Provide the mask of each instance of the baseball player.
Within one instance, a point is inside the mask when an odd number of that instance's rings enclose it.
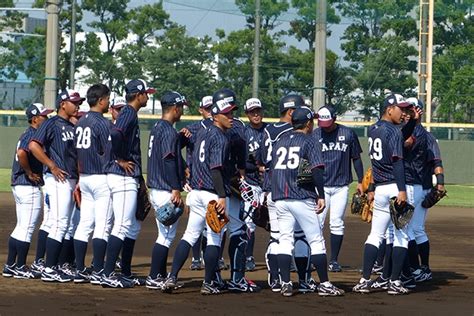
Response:
[[[80,220],[74,235],[74,244],[76,271],[74,279],[74,283],[82,283],[91,281],[91,276],[85,266],[85,258],[88,240],[92,233],[94,279],[92,281],[96,284],[100,283],[99,277],[103,269],[106,246],[112,224],[112,205],[111,194],[107,182],[107,177],[105,173],[105,167],[110,159],[110,122],[102,115],[108,112],[110,95],[110,90],[105,84],[95,84],[89,88],[86,95],[90,110],[78,123],[75,128],[75,134],[78,165],[80,175],[79,184],[82,199],[81,203]]]
[[[126,288],[141,284],[138,279],[132,278],[131,263],[136,238],[140,230],[140,225],[135,216],[137,203],[138,180],[142,173],[141,164],[140,135],[137,112],[141,108],[147,105],[148,95],[157,91],[147,86],[145,80],[135,79],[128,82],[125,87],[127,105],[122,108],[113,127],[110,132],[112,147],[111,159],[106,167],[107,182],[112,194],[112,205],[114,217],[113,227],[107,244],[104,271],[101,280],[102,287]],[[114,275],[115,263],[123,247],[121,264],[122,276]]]
[[[209,201],[213,200],[217,201],[217,208],[219,212],[226,212],[226,196],[230,193],[229,184],[229,179],[224,168],[226,162],[229,158],[230,153],[229,140],[225,133],[233,126],[232,113],[236,105],[224,100],[214,98],[211,112],[213,117],[213,124],[198,134],[195,148],[193,152],[191,174],[191,184],[192,190],[188,195],[187,200],[190,210],[187,227],[183,236],[176,249],[170,273],[163,286],[164,292],[171,292],[177,285],[177,277],[188,256],[190,248],[195,244],[205,227],[207,228],[207,246],[204,254],[205,268],[205,277],[201,290],[201,294],[206,295],[220,294],[221,290],[215,279],[218,262],[221,234],[213,232],[206,222],[205,215]]]
[[[58,261],[64,237],[67,231],[74,204],[72,193],[75,188],[78,176],[77,167],[77,155],[74,142],[74,125],[68,120],[76,115],[80,104],[85,100],[78,92],[70,90],[63,90],[56,100],[57,115],[44,123],[36,132],[29,144],[29,148],[33,155],[47,168],[44,176],[45,180],[46,191],[49,195],[51,227],[46,241],[46,259],[45,268],[42,273],[41,280],[48,282],[68,282],[74,279],[57,268]]]
[[[32,103],[26,110],[26,116],[30,125],[24,133],[20,136],[13,161],[11,183],[16,205],[17,223],[8,240],[8,257],[2,273],[3,277],[12,277],[22,279],[28,279],[35,278],[38,274],[31,270],[26,265],[26,261],[33,232],[41,210],[42,195],[40,187],[44,185],[42,165],[30,152],[28,145],[36,130],[47,120],[47,115],[53,111],[45,108],[41,103]]]
[[[336,123],[336,110],[331,106],[325,106],[320,108],[317,114],[319,128],[314,130],[313,135],[320,144],[322,148],[322,155],[325,168],[324,174],[325,182],[324,187],[326,208],[318,216],[323,229],[327,213],[330,212],[330,233],[331,255],[329,263],[329,271],[334,272],[338,272],[342,271],[341,267],[338,262],[338,257],[342,244],[344,233],[344,220],[345,210],[348,198],[349,188],[349,184],[353,181],[351,169],[351,159],[357,176],[357,191],[362,193],[362,181],[364,174],[362,161],[360,155],[362,151],[358,138],[354,131],[347,127]]]
[[[112,117],[112,124],[114,124],[122,108],[126,106],[127,104],[125,98],[118,96],[116,96],[112,101],[109,108],[109,111]]]
[[[389,207],[390,198],[396,197],[397,203],[404,204],[407,200],[403,159],[403,137],[401,129],[397,126],[403,122],[402,109],[411,106],[400,94],[391,94],[385,98],[383,105],[383,113],[381,119],[369,128],[369,156],[371,160],[374,184],[369,190],[369,200],[374,199],[374,207],[370,233],[365,244],[364,252],[363,275],[358,284],[353,287],[353,292],[368,293],[371,289],[370,275],[377,256],[378,249],[391,222]],[[408,293],[408,289],[404,287],[400,279],[401,272],[407,252],[408,240],[406,227],[402,229],[393,229],[392,271],[388,287],[388,294],[395,295]]]
[[[246,181],[251,187],[256,200],[256,201],[263,202],[262,180],[261,177],[265,169],[259,160],[261,156],[260,152],[263,145],[262,141],[267,123],[263,123],[263,109],[261,101],[257,98],[252,98],[245,101],[244,110],[249,120],[249,124],[245,128],[245,133],[248,149],[248,158],[246,164]],[[245,220],[250,234],[246,251],[246,271],[254,271],[256,266],[253,254],[255,241],[255,229],[256,227],[252,220],[251,216],[246,216]],[[245,214],[249,214],[249,210],[251,206],[249,202],[245,202],[244,207]]]
[[[183,133],[189,137],[186,144],[186,160],[189,170],[192,168],[192,155],[197,137],[199,131],[208,127],[212,124],[211,105],[212,107],[212,96],[204,96],[201,101],[199,105],[199,112],[203,119],[200,121],[190,124],[183,129]],[[204,250],[206,246],[205,235],[204,233],[193,246],[192,249],[192,262],[190,268],[192,270],[203,270],[203,261],[201,257],[201,248]],[[190,186],[186,186],[187,190],[189,190]],[[186,181],[190,182],[190,178]],[[189,171],[189,175],[191,174]]]
[[[162,118],[156,122],[151,131],[149,139],[148,160],[147,185],[150,189],[150,200],[156,210],[170,202],[177,206],[182,204],[181,195],[182,186],[184,179],[184,163],[181,154],[181,145],[180,136],[172,125],[180,120],[183,113],[183,108],[187,103],[186,98],[177,92],[173,91],[169,91],[164,93],[160,100],[162,108]],[[153,249],[150,272],[146,280],[146,287],[150,289],[161,289],[166,273],[166,267],[169,248],[175,237],[179,220],[171,225],[167,226],[159,222],[157,217],[156,222],[158,229],[158,236]]]
[[[280,231],[278,262],[281,279],[281,295],[286,296],[293,296],[293,287],[290,278],[290,268],[294,244],[295,223],[299,224],[311,249],[311,262],[316,268],[320,281],[317,291],[320,296],[340,296],[345,293],[329,282],[324,238],[321,230],[321,226],[317,214],[322,212],[325,206],[324,185],[324,164],[322,160],[321,148],[314,137],[310,135],[313,130],[314,113],[310,108],[303,106],[294,110],[292,117],[292,123],[294,130],[285,134],[274,144],[272,152],[272,172],[271,176],[272,190],[272,199],[277,210],[277,218]],[[313,183],[308,185],[297,185],[298,168],[302,159],[306,159],[311,167]]]

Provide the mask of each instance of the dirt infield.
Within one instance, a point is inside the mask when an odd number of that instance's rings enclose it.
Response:
[[[148,290],[144,287],[123,290],[105,289],[87,284],[46,284],[39,280],[19,280],[0,278],[0,315],[46,314],[53,315],[91,314],[95,315],[110,314],[210,314],[325,314],[427,314],[474,315],[474,210],[466,208],[435,208],[430,211],[427,225],[431,243],[431,267],[433,271],[433,280],[417,287],[416,291],[404,297],[390,297],[385,292],[363,295],[349,292],[360,277],[359,271],[362,261],[362,247],[370,227],[351,215],[347,215],[346,233],[340,259],[344,272],[330,274],[331,281],[348,292],[342,298],[321,298],[315,294],[297,295],[285,298],[268,290],[263,255],[268,237],[264,231],[258,229],[255,246],[255,254],[257,262],[257,271],[248,273],[249,278],[266,288],[258,294],[226,294],[210,297],[203,297],[199,293],[203,271],[189,271],[187,263],[179,276],[185,282],[185,286],[171,295]],[[149,217],[144,224],[136,246],[133,269],[137,274],[146,276],[149,270],[150,256],[156,236],[155,222]],[[6,261],[8,237],[15,225],[15,211],[11,193],[0,193],[0,264]],[[33,260],[36,234],[30,249],[28,264]],[[186,222],[183,217],[178,232],[178,238],[182,235]],[[229,272],[225,271],[222,276],[228,277]],[[296,275],[292,275],[293,280],[297,280]]]

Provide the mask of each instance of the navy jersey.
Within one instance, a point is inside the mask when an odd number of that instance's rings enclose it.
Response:
[[[77,154],[74,141],[74,125],[67,120],[57,115],[45,121],[32,137],[32,141],[36,141],[43,146],[46,154],[58,167],[66,172],[69,179],[78,179],[77,160]],[[51,173],[50,168],[45,168],[45,173]]]
[[[272,200],[276,201],[284,199],[317,199],[317,194],[314,185],[304,185],[306,186],[297,185],[296,181],[298,173],[298,168],[301,160],[305,158],[309,162],[311,169],[324,166],[322,158],[321,148],[315,138],[310,135],[305,134],[296,131],[292,131],[283,135],[274,145],[272,152],[272,165],[271,184]]]
[[[113,129],[121,133],[123,138],[120,148],[116,148],[112,147],[111,158],[106,168],[106,172],[121,175],[128,175],[116,162],[117,159],[121,159],[134,162],[135,166],[134,170],[131,176],[134,177],[138,177],[142,174],[141,165],[140,134],[140,132],[137,113],[133,107],[127,104],[120,112],[115,123],[112,128]],[[111,133],[112,137],[115,134]]]
[[[380,184],[395,183],[395,178],[393,174],[393,162],[397,159],[403,159],[403,138],[401,130],[395,125],[384,120],[379,120],[378,122],[369,127],[368,135],[369,151],[369,155],[372,165],[372,172],[375,185]]]
[[[417,184],[421,185],[423,182],[423,174],[424,166],[426,162],[428,152],[427,147],[426,131],[421,124],[417,124],[414,129],[412,135],[414,138],[414,142],[411,148],[404,148],[403,152],[404,160],[404,165],[406,184]]]
[[[13,161],[12,169],[11,182],[11,186],[20,185],[41,186],[45,184],[42,177],[43,169],[43,165],[33,156],[29,150],[28,145],[31,139],[36,131],[36,129],[30,126],[20,137],[17,145]],[[17,152],[19,149],[23,150],[27,153],[29,165],[32,172],[41,176],[39,183],[33,183],[26,175],[24,169],[20,166],[18,157]]]
[[[423,189],[430,189],[433,185],[433,181],[432,176],[434,172],[434,161],[441,161],[441,155],[438,142],[432,133],[426,131],[426,147],[427,149],[426,160],[423,166],[422,179],[422,183]]]
[[[268,124],[264,131],[263,142],[262,140],[263,146],[260,152],[260,157],[259,161],[262,162],[266,169],[264,174],[263,191],[267,192],[271,192],[271,166],[273,145],[277,142],[282,135],[288,132],[294,130],[291,124],[284,122],[278,122],[280,123]]]
[[[256,129],[249,125],[246,126],[245,130],[246,140],[248,151],[248,157],[246,165],[246,179],[249,184],[261,186],[262,185],[258,168],[258,164],[261,164],[260,158],[261,156],[260,152],[261,152],[263,145],[262,141],[263,141],[264,132],[267,125],[266,123],[263,123],[262,128]]]
[[[186,144],[186,162],[190,170],[192,169],[192,156],[194,149],[194,147],[198,137],[198,133],[207,128],[211,125],[213,124],[213,122],[211,118],[207,118],[197,122],[195,122],[191,124],[186,127],[190,132],[192,134],[190,138],[186,140],[185,146]]]
[[[193,153],[193,158],[191,173],[191,187],[194,189],[215,192],[211,174],[211,169],[222,168],[224,177],[224,182],[226,194],[230,194],[229,183],[229,178],[226,173],[225,166],[226,163],[229,159],[230,150],[228,138],[222,130],[212,124],[210,127],[202,131],[198,136],[195,149]]]
[[[110,159],[111,144],[109,140],[110,134],[110,122],[104,117],[102,113],[90,111],[80,119],[75,128],[75,142],[76,146],[79,172],[81,174],[105,174],[105,168]]]
[[[171,123],[160,118],[155,124],[150,132],[148,154],[147,177],[147,183],[148,187],[160,190],[170,191],[173,189],[171,185],[170,176],[180,179],[179,180],[180,185],[182,181],[180,171],[180,166],[179,162],[181,158],[181,152],[180,139],[179,135]],[[178,173],[174,175],[169,175],[169,170],[166,170],[165,159],[170,159],[171,157],[176,165],[175,171]]]
[[[313,136],[315,139],[321,146],[323,161],[325,166],[324,179],[324,185],[329,187],[338,186],[345,186],[351,183],[353,180],[351,169],[351,160],[360,158],[362,150],[357,136],[353,130],[343,125],[336,124],[336,129],[328,133],[321,128],[318,128],[313,131]]]
[[[232,175],[236,175],[239,169],[245,169],[248,155],[247,154],[247,149],[245,131],[245,125],[239,118],[234,118],[232,128],[227,130],[225,134],[229,141],[230,151],[229,158],[226,162],[225,167],[227,174]]]

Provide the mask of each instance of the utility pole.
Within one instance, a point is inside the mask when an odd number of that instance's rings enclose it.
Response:
[[[46,63],[45,74],[44,97],[44,103],[47,108],[55,108],[55,103],[57,92],[57,71],[58,49],[58,30],[59,26],[58,21],[59,9],[59,0],[50,0],[46,2],[47,22],[46,47]]]
[[[72,15],[71,24],[70,45],[70,74],[69,87],[70,89],[74,89],[75,83],[75,55],[76,27],[76,0],[72,0]]]
[[[254,45],[253,68],[253,72],[252,93],[252,97],[256,98],[258,97],[259,79],[259,59],[260,37],[260,26],[261,22],[260,11],[260,0],[256,0],[255,3],[256,7],[255,16],[256,16],[255,23],[255,34]]]
[[[327,0],[317,0],[316,7],[316,25],[315,48],[314,78],[313,91],[313,109],[316,110],[320,107],[325,105],[326,95],[326,88],[325,84],[326,74],[326,44],[327,34],[326,30],[327,10]]]
[[[434,4],[434,0],[420,0],[420,14],[419,49],[418,76],[418,98],[424,102],[425,106],[425,119],[427,124],[431,123],[432,111],[431,107],[432,99],[432,66],[433,44],[433,24]],[[430,130],[429,124],[426,128]]]

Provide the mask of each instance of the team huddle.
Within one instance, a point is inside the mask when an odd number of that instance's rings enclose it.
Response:
[[[432,186],[432,176],[436,176],[436,188],[444,191],[443,167],[437,142],[421,125],[422,103],[414,98],[406,99],[394,93],[384,99],[381,119],[369,128],[369,150],[373,179],[366,193],[363,188],[364,169],[361,158],[362,149],[355,131],[336,122],[336,110],[331,106],[322,106],[316,114],[306,105],[302,95],[288,94],[279,101],[280,121],[273,124],[263,123],[264,107],[259,99],[251,98],[244,103],[243,109],[249,121],[247,125],[233,115],[238,102],[235,93],[225,88],[203,98],[198,108],[204,119],[178,131],[173,127],[180,119],[188,100],[177,91],[167,91],[161,96],[162,116],[154,125],[150,133],[147,151],[147,170],[142,169],[138,110],[147,105],[148,95],[157,91],[138,78],[125,84],[125,98],[110,99],[111,90],[103,84],[91,85],[85,98],[73,90],[62,90],[56,101],[57,116],[47,118],[52,111],[36,102],[25,111],[30,125],[20,138],[15,153],[12,172],[12,189],[16,204],[17,224],[8,241],[8,258],[3,270],[3,277],[60,282],[89,283],[111,288],[129,288],[140,285],[169,294],[183,287],[178,275],[193,249],[191,270],[205,270],[200,294],[213,295],[226,292],[255,293],[262,289],[245,275],[256,268],[253,256],[256,225],[264,227],[270,232],[265,256],[268,272],[268,287],[274,292],[291,297],[295,291],[290,272],[295,270],[299,278],[295,290],[301,293],[317,293],[321,296],[343,296],[344,292],[329,281],[329,272],[342,272],[338,259],[345,230],[344,219],[353,169],[357,179],[357,192],[373,202],[372,228],[365,244],[362,277],[352,290],[361,293],[382,290],[394,295],[405,294],[432,277],[429,265],[429,241],[425,231],[427,209],[421,205]],[[144,218],[140,192],[145,192],[154,210],[149,216],[155,216],[158,235],[151,251],[151,264],[148,277],[141,278],[132,273],[133,252]],[[391,198],[399,205],[409,204],[414,207],[413,217],[406,226],[396,228],[390,217]],[[35,261],[28,267],[26,262],[31,240],[42,212],[43,218],[38,234]],[[227,235],[231,277],[226,282],[220,274],[227,267],[222,259]],[[188,209],[187,224],[184,234],[176,241],[177,227],[184,209]],[[327,215],[329,222],[331,251],[328,260],[323,232]],[[171,243],[177,243],[170,271],[166,271]],[[85,258],[91,239],[93,258],[91,266],[86,266]],[[87,113],[77,111],[85,99],[91,108]],[[217,214],[213,222],[209,218],[211,208]],[[319,283],[311,277],[315,269]],[[112,122],[103,116],[110,111]],[[371,274],[381,274],[371,281]]]

